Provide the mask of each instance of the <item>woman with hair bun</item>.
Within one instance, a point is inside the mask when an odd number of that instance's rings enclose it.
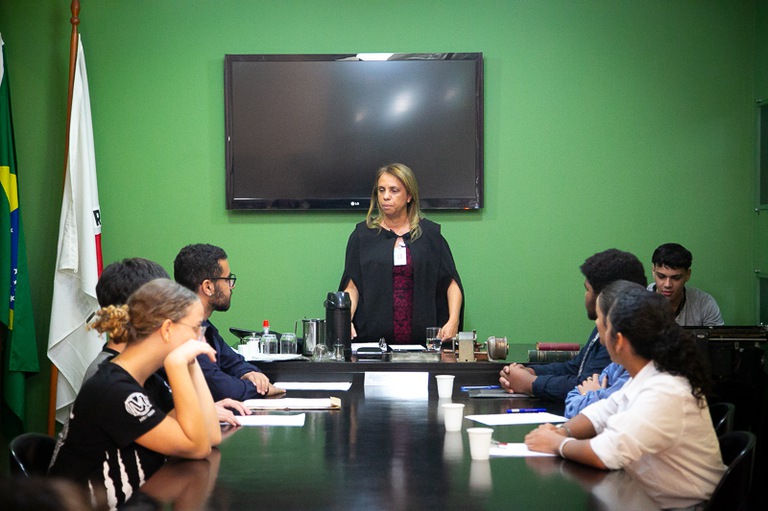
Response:
[[[725,470],[705,397],[710,384],[708,375],[691,338],[675,321],[667,301],[663,296],[649,292],[641,286],[618,281],[605,288],[598,299],[596,324],[611,359],[626,368],[631,377],[622,388],[607,398],[591,405],[560,427],[545,424],[528,434],[524,440],[530,450],[551,453],[602,469],[623,469],[639,481],[658,506],[664,508],[686,508],[708,500]],[[610,295],[614,303],[607,312],[599,303]]]
[[[90,326],[102,333],[107,332],[114,342],[127,344],[125,349],[107,363],[102,364],[95,375],[84,383],[73,405],[69,421],[59,436],[49,471],[50,475],[72,478],[88,486],[95,508],[113,509],[125,502],[144,482],[162,466],[168,456],[196,459],[206,458],[221,440],[221,432],[212,397],[196,359],[201,353],[215,359],[215,352],[207,343],[202,342],[204,313],[202,305],[194,293],[167,279],[156,279],[145,284],[130,296],[126,305],[104,307],[97,312],[98,317]],[[166,415],[153,392],[147,392],[146,383],[161,366],[165,369],[172,392],[173,410]]]

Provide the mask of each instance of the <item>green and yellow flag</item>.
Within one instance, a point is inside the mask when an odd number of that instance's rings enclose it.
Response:
[[[2,378],[2,401],[0,405],[0,420],[3,435],[8,440],[25,431],[25,379],[31,373],[39,372],[38,353],[33,319],[25,243],[19,206],[18,185],[8,74],[4,54],[3,42],[0,35],[0,101],[0,182],[4,191],[0,195],[0,324],[0,342],[2,347],[0,371]]]

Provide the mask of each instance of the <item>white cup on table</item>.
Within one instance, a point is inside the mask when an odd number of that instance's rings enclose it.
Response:
[[[489,453],[492,437],[493,429],[480,427],[467,428],[470,447],[470,455],[473,460],[485,460],[489,459]]]
[[[464,416],[464,404],[460,403],[445,403],[441,405],[444,421],[446,431],[453,432],[461,430]]]
[[[451,398],[452,396],[453,387],[454,379],[454,375],[437,375],[435,376],[437,383],[438,396],[440,399]]]

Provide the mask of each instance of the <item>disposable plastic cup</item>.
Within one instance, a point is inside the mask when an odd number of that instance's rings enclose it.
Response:
[[[441,405],[443,412],[444,422],[446,431],[452,432],[461,431],[464,413],[464,404],[458,403],[446,403]]]
[[[436,375],[435,377],[437,382],[438,396],[440,398],[451,398],[452,396],[454,377],[453,375]]]
[[[478,427],[476,428],[468,428],[467,431],[469,439],[470,451],[471,459],[476,460],[485,460],[489,459],[489,453],[493,430],[494,429]]]

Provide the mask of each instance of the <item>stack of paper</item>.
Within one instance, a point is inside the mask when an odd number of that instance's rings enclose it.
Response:
[[[537,413],[516,413],[496,414],[474,415],[465,416],[466,418],[489,426],[508,425],[540,424],[547,423],[558,423],[568,421],[565,417],[545,412]]]

